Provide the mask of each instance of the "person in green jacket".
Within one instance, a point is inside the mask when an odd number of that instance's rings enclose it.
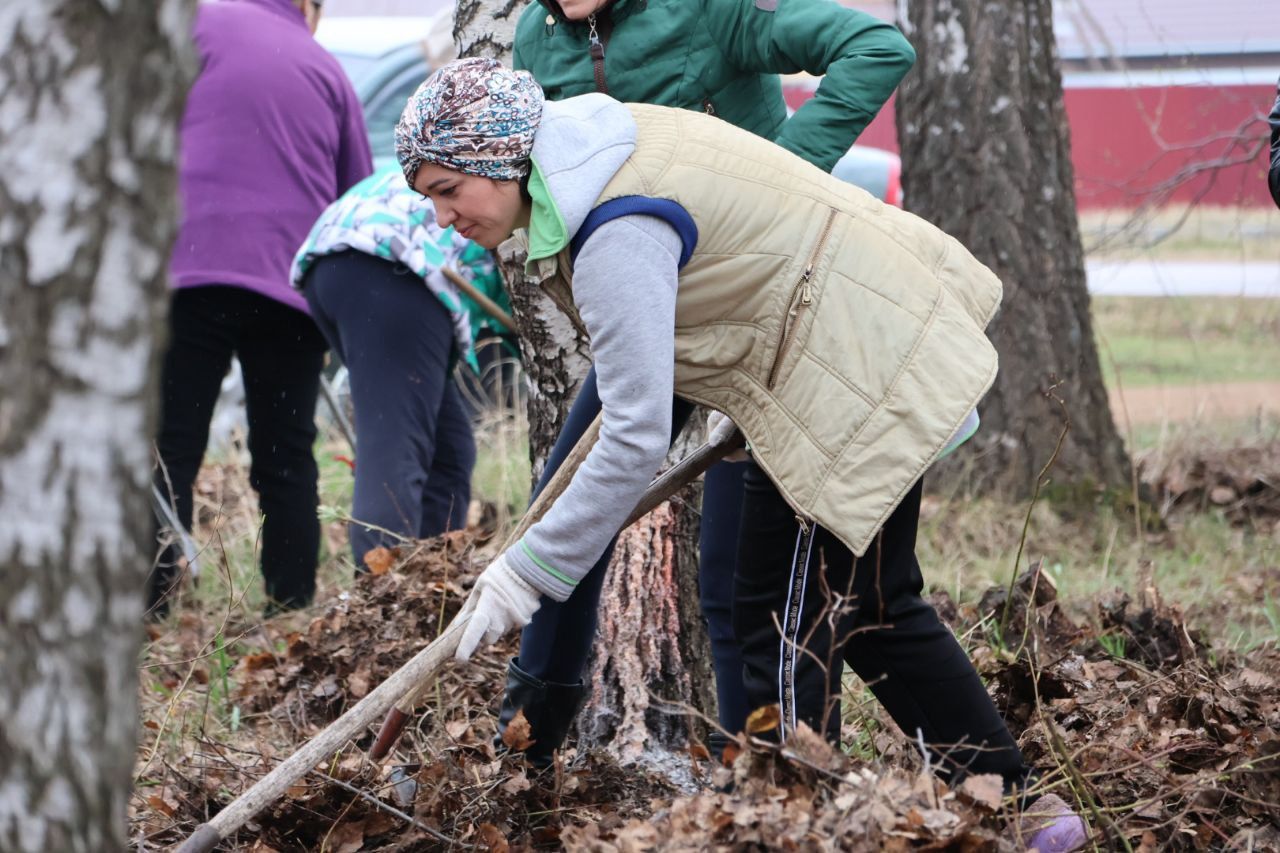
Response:
[[[782,146],[829,173],[883,105],[915,61],[912,47],[895,26],[825,0],[540,0],[527,6],[516,27],[513,67],[530,72],[552,102],[598,90],[622,101],[679,107],[711,114]],[[566,603],[546,599],[522,635],[519,657],[511,662],[499,723],[501,728],[521,708],[535,732],[534,762],[545,762],[561,744],[584,695],[582,680],[596,628],[597,603],[612,550],[611,545]],[[712,647],[720,727],[728,733],[741,731],[749,711],[740,650],[733,630],[731,602],[743,496],[743,466],[721,462],[706,475],[701,518],[699,582],[701,604]],[[600,409],[594,369],[587,377],[547,465],[539,490]],[[815,94],[788,119],[779,74],[803,71],[824,76]],[[712,733],[713,750],[724,742],[720,733]]]

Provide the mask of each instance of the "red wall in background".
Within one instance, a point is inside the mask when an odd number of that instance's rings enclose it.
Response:
[[[1070,86],[1064,94],[1071,131],[1078,206],[1082,208],[1135,207],[1146,199],[1161,198],[1166,201],[1269,207],[1273,205],[1266,182],[1268,128],[1265,119],[1277,94],[1271,85],[1207,85],[1132,87]],[[859,143],[897,152],[892,99],[858,139]],[[1262,143],[1249,161],[1221,168],[1206,169],[1168,191],[1161,189],[1175,175],[1222,158],[1235,162],[1245,160],[1252,146]],[[788,104],[794,109],[810,97],[811,91],[800,84],[785,88]],[[1231,140],[1238,132],[1247,135],[1245,140]]]

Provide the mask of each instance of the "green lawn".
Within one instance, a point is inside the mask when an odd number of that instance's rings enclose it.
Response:
[[[1093,314],[1105,381],[1114,388],[1117,371],[1124,387],[1258,380],[1280,380],[1280,300],[1230,297],[1107,297],[1093,298]]]

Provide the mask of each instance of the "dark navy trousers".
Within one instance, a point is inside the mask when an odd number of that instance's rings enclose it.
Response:
[[[452,376],[456,347],[449,313],[420,277],[402,265],[359,252],[349,251],[320,257],[309,272],[303,288],[315,322],[348,369],[354,410],[357,447],[350,541],[357,566],[363,567],[363,555],[374,547],[395,545],[395,535],[422,539],[465,527],[476,451],[470,414]]]
[[[702,611],[711,640],[721,726],[731,732],[742,730],[749,709],[743,684],[742,661],[733,634],[732,599],[742,497],[742,464],[718,463],[706,475],[701,521],[699,583]],[[519,656],[520,668],[537,679],[564,684],[576,683],[584,675],[597,625],[598,604],[607,567],[613,552],[613,542],[564,603],[544,597],[541,606],[522,634]],[[534,492],[534,498],[543,489],[601,409],[594,368],[587,375],[567,417]],[[695,406],[677,397],[673,410],[672,442],[679,433]]]

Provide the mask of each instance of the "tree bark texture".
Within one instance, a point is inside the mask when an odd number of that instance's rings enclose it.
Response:
[[[0,647],[0,849],[11,851],[107,851],[124,849],[130,782],[138,734],[137,657],[142,639],[143,587],[150,560],[148,499],[169,249],[176,228],[175,167],[177,123],[193,65],[189,44],[193,0],[50,1],[7,3],[0,12],[0,380]]]
[[[515,27],[521,13],[530,0],[456,0],[453,35],[460,59],[480,56],[494,58],[510,66]]]
[[[911,0],[903,27],[919,57],[900,89],[897,110],[906,207],[959,239],[1004,282],[1004,303],[989,332],[1000,354],[1000,376],[980,407],[983,427],[965,449],[945,464],[952,476],[963,470],[973,475],[973,487],[1020,497],[1032,492],[1040,469],[1050,460],[1067,416],[1071,425],[1051,477],[1056,481],[1123,487],[1130,481],[1129,461],[1110,411],[1095,344],[1076,209],[1069,138],[1049,0]]]

